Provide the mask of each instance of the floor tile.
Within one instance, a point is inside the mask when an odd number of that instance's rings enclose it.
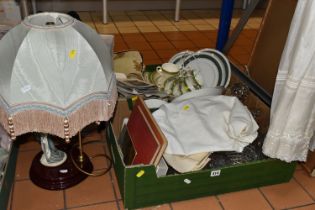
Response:
[[[109,174],[111,178],[112,183],[113,183],[116,196],[116,198],[120,200],[121,199],[122,199],[121,193],[119,187],[118,182],[114,169],[112,168],[109,172]]]
[[[182,19],[179,21],[171,21],[173,25],[178,26],[186,25],[190,25],[193,26],[193,24],[191,24],[188,20]]]
[[[154,51],[150,50],[151,51],[141,51],[141,52],[143,56],[143,62],[145,65],[154,64],[159,64],[163,61],[161,59]]]
[[[209,197],[200,198],[191,200],[176,202],[171,203],[173,210],[214,210],[220,210],[222,209],[217,199],[213,196],[209,196]]]
[[[159,56],[152,50],[148,51],[141,51],[141,53],[143,57],[144,60],[147,60],[145,59],[150,60],[159,59]]]
[[[149,26],[154,27],[155,25],[150,21],[146,20],[144,21],[133,21],[135,25],[139,27],[140,26]]]
[[[164,32],[164,34],[167,38],[168,40],[173,41],[178,41],[187,40],[188,38],[186,37],[184,33],[180,32]]]
[[[15,179],[18,180],[25,179],[29,179],[29,171],[33,160],[35,156],[36,155],[41,151],[40,147],[38,150],[34,150],[19,152],[18,155],[15,174]]]
[[[192,41],[195,45],[196,47],[201,49],[202,48],[213,48],[215,47],[215,43],[207,39],[200,39],[202,40],[197,41],[199,40],[192,40]]]
[[[163,41],[167,41],[167,40],[164,34],[160,32],[156,33],[145,33],[143,34],[145,38],[148,42],[156,42]]]
[[[94,21],[95,26],[98,27],[102,27],[106,28],[115,27],[115,24],[113,22],[109,22],[106,24],[105,24],[101,21]]]
[[[152,42],[150,43],[153,48],[153,49],[157,50],[170,49],[175,49],[175,48],[170,42],[166,41],[162,42]]]
[[[158,19],[160,20],[152,20],[152,23],[157,26],[173,26],[172,22],[168,20],[162,20]]]
[[[118,210],[117,204],[116,201],[114,201],[112,202],[103,203],[99,204],[91,205],[80,207],[75,208],[71,208],[71,210]]]
[[[188,20],[191,24],[196,25],[207,25],[208,23],[203,19],[198,19],[200,18],[196,19],[192,19]]]
[[[207,36],[203,33],[199,31],[184,31],[183,34],[185,34],[186,37],[188,37],[188,39],[193,40],[207,39]]]
[[[117,25],[115,26],[119,28],[126,27],[135,27],[135,24],[133,22],[129,21],[116,21],[115,19],[114,24]]]
[[[129,34],[122,34],[122,36],[123,40],[127,43],[143,42],[146,42],[146,39],[140,34],[136,33],[133,33]]]
[[[118,31],[121,33],[138,33],[139,31],[137,27],[133,26],[130,26],[126,27],[118,27]]]
[[[209,39],[215,41],[217,40],[217,32],[216,31],[212,31],[208,30],[209,31],[202,31],[203,34]]]
[[[300,183],[307,192],[311,195],[314,200],[315,198],[315,178],[310,176],[305,170],[296,170],[294,174],[294,177],[298,183]]]
[[[268,203],[260,192],[256,189],[249,189],[251,190],[247,190],[219,195],[218,197],[222,204],[225,210],[254,210],[252,209],[259,210],[271,210],[272,208]]]
[[[191,25],[180,25],[176,26],[177,29],[181,31],[196,31],[197,30],[195,26]]]
[[[114,48],[114,52],[118,52],[127,50],[128,48],[128,47],[125,43],[121,42],[117,42],[119,43],[115,43]]]
[[[65,189],[66,198],[67,196],[67,200],[66,202],[68,207],[79,207],[77,206],[96,204],[102,202],[114,201],[115,200],[115,196],[114,196],[112,183],[108,174],[105,174],[105,175],[97,177],[89,177],[85,180],[79,184],[73,187],[66,190]]]
[[[173,49],[158,50],[158,48],[156,51],[159,57],[165,59],[169,60],[167,59],[169,59],[178,52],[175,48]]]
[[[105,150],[102,144],[98,143],[90,143],[92,144],[87,144],[83,146],[83,150],[88,157],[90,158],[93,165],[93,167],[96,173],[100,172],[100,170],[103,171],[103,169],[107,169],[109,165],[108,163],[108,159],[104,157],[105,153]]]
[[[163,26],[165,25],[161,26],[156,26],[158,27],[160,31],[164,32],[177,31],[179,30],[174,26],[173,25],[167,26]]]
[[[207,17],[206,19],[204,19],[207,23],[211,25],[215,28],[218,29],[219,25],[219,19],[215,19],[211,18],[208,19]]]
[[[215,27],[213,25],[209,24],[205,24],[203,25],[194,25],[194,28],[195,26],[198,30],[202,31],[211,30],[215,30]]]
[[[279,209],[290,208],[306,204],[314,203],[312,199],[305,191],[295,180],[291,180],[290,182],[281,184],[274,185],[270,186],[262,187],[261,190],[265,196],[267,198],[274,208]]]
[[[193,42],[186,40],[188,41],[172,41],[172,44],[177,48],[175,49],[182,50],[194,50],[192,49],[197,48],[196,44],[195,46]]]
[[[44,210],[42,209],[49,210],[55,210],[64,208],[64,202],[63,191],[51,191],[40,188],[35,185],[30,181],[28,180],[24,180],[26,181],[21,181],[15,182],[14,191],[13,201],[12,206],[12,210]]]
[[[152,50],[152,48],[148,42],[127,42],[127,46],[131,49],[140,50],[138,51],[148,50]]]
[[[9,199],[7,205],[7,209],[5,210],[11,210],[12,206],[12,202],[13,196],[12,198],[13,192],[13,188],[12,190],[13,186],[11,189],[11,191],[9,197]]]
[[[311,204],[313,205],[308,205],[304,206],[291,209],[289,210],[314,210],[315,208],[315,204]]]
[[[111,27],[113,28],[96,28],[97,32],[101,34],[115,34],[119,33],[118,29],[115,27]]]
[[[140,14],[142,15],[131,15],[133,16],[129,15],[129,16],[132,21],[141,21],[150,23],[151,22],[147,20],[149,20],[148,17],[144,16],[146,15]]]
[[[152,32],[159,32],[159,29],[157,27],[153,26],[142,26],[138,27],[139,31],[143,32],[141,33]]]
[[[190,11],[182,11],[181,13],[181,17],[191,20],[200,18],[198,16],[198,15],[195,14]]]
[[[112,22],[123,21],[127,21],[131,22],[131,18],[127,15],[126,14],[122,14],[120,15],[116,15],[111,17],[111,19],[114,21]]]

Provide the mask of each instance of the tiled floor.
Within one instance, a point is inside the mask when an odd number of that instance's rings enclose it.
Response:
[[[197,50],[201,48],[215,48],[219,11],[200,10],[196,11],[183,11],[181,22],[173,22],[173,11],[150,11],[116,12],[110,13],[110,23],[106,25],[101,24],[101,13],[80,12],[81,19],[100,33],[115,34],[115,51],[119,51],[131,49],[138,49],[143,55],[145,64],[154,64],[167,61],[172,55],[181,50]],[[113,169],[105,175],[98,177],[90,177],[75,187],[59,191],[47,191],[36,186],[29,180],[29,170],[32,159],[40,150],[38,143],[30,139],[20,146],[14,186],[8,210],[64,210],[68,209],[79,210],[120,210],[124,209]],[[315,179],[309,177],[307,173],[299,166],[298,166],[291,181],[287,183],[207,197],[146,208],[143,209],[176,210],[263,210],[276,209],[315,210]],[[253,45],[260,23],[263,11],[256,11],[229,53],[230,60],[241,66],[247,65]],[[100,152],[105,149],[93,144],[90,148],[86,148],[90,155],[96,151]],[[95,159],[95,168],[101,168],[108,163],[101,159]],[[235,26],[242,11],[236,11],[231,26]]]

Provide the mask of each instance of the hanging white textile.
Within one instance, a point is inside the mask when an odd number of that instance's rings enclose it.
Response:
[[[305,162],[310,145],[310,140],[314,134],[315,124],[315,32],[315,0],[299,0],[292,20],[290,29],[284,50],[281,59],[279,67],[272,101],[270,126],[264,142],[263,149],[264,154],[271,157],[280,159],[289,162],[297,160]]]

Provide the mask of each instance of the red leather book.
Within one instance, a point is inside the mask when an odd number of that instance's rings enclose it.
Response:
[[[127,132],[134,147],[135,155],[133,159],[132,164],[152,164],[157,165],[159,162],[165,150],[167,145],[167,141],[164,135],[160,129],[158,125],[151,114],[150,110],[148,109],[143,100],[139,97],[135,103],[127,124]]]

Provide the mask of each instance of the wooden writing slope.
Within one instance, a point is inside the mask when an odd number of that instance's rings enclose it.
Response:
[[[130,165],[141,164],[151,164],[158,165],[159,162],[165,150],[167,145],[167,141],[164,135],[160,129],[158,125],[151,114],[150,110],[147,107],[142,99],[138,98],[134,105],[133,109],[129,118],[125,135],[127,135],[131,142],[134,150],[134,156],[131,161]]]

